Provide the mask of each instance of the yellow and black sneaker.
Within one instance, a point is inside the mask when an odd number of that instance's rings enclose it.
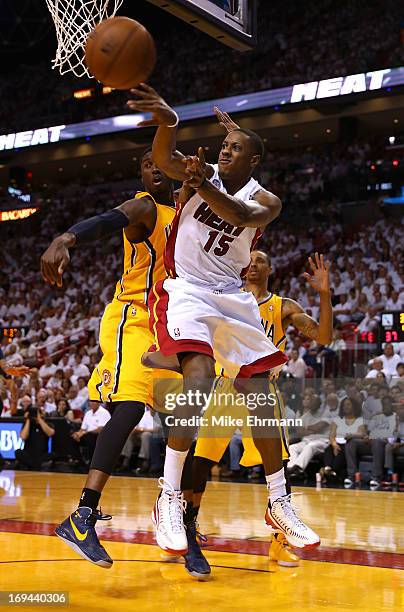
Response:
[[[88,507],[80,507],[74,512],[55,529],[55,534],[67,544],[83,558],[103,568],[110,568],[113,562],[104,548],[100,543],[95,529],[95,525],[98,520],[108,520],[112,519],[112,515],[104,515],[98,510],[94,510]]]

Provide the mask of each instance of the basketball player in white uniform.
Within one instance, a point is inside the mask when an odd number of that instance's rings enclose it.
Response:
[[[276,348],[263,331],[258,307],[252,293],[241,292],[242,278],[250,264],[250,252],[265,227],[280,214],[281,202],[277,197],[263,188],[251,175],[264,153],[263,143],[258,135],[249,130],[239,129],[228,134],[223,142],[217,165],[205,164],[203,149],[199,148],[197,156],[187,158],[175,150],[178,116],[150,86],[143,84],[131,91],[141,99],[127,102],[132,110],[152,113],[152,118],[141,125],[159,125],[153,144],[153,160],[166,174],[192,188],[195,193],[184,203],[179,202],[166,249],[165,262],[169,278],[156,284],[149,295],[150,323],[155,335],[157,352],[147,353],[143,359],[148,365],[181,371],[184,378],[184,393],[202,393],[206,404],[215,375],[215,359],[221,364],[244,392],[268,393],[268,372],[286,362],[284,354]],[[183,465],[195,432],[188,428],[171,432],[167,448],[162,490],[153,511],[157,542],[164,550],[178,554],[185,554],[188,547],[182,512],[184,505],[180,484]],[[297,517],[286,493],[286,485],[282,462],[282,447],[278,427],[264,429],[252,428],[254,442],[262,457],[269,491],[267,518],[274,528],[284,533],[291,545],[303,548],[320,544],[318,536]],[[177,406],[175,416],[181,418],[199,414],[204,405],[189,402],[186,407]],[[254,412],[257,417],[273,418],[273,407],[268,404]]]

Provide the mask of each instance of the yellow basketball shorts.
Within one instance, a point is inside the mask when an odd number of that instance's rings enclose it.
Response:
[[[154,341],[153,334],[149,331],[148,312],[146,306],[138,307],[129,302],[121,302],[115,299],[106,307],[100,326],[100,347],[103,355],[101,360],[93,372],[88,384],[90,400],[107,402],[114,401],[136,401],[147,404],[152,381],[152,370],[141,363],[141,355],[147,351]]]
[[[215,404],[210,404],[204,415],[209,426],[200,429],[195,450],[195,456],[205,458],[218,463],[222,457],[236,429],[234,426],[219,427],[214,428],[211,426],[213,413],[217,418],[220,414],[229,413],[228,408],[224,412],[222,407]],[[251,429],[246,426],[242,426],[242,439],[244,450],[240,464],[246,467],[251,467],[262,463],[261,456],[254,443],[252,436]],[[281,396],[278,387],[271,382],[269,392],[274,394],[277,399],[277,404],[275,407],[275,416],[280,419],[284,413],[284,409]],[[282,460],[289,460],[288,440],[287,427],[279,426],[282,445]],[[224,394],[234,392],[234,388],[231,380],[223,377],[218,377]],[[243,421],[248,413],[248,409],[244,406],[234,406],[231,411],[234,418],[241,418]]]

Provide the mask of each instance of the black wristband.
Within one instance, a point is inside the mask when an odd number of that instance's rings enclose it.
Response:
[[[124,213],[117,209],[112,209],[101,214],[79,222],[67,230],[68,233],[73,233],[76,239],[75,246],[76,246],[88,243],[107,237],[119,230],[123,229],[129,225],[129,219]]]

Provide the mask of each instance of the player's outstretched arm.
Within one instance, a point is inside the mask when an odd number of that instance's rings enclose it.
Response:
[[[62,276],[70,261],[69,249],[89,244],[106,238],[118,231],[125,229],[125,234],[130,241],[135,243],[143,241],[153,232],[156,220],[157,213],[155,204],[151,198],[143,197],[142,198],[129,200],[117,207],[101,214],[81,221],[71,227],[66,232],[55,238],[42,256],[40,262],[41,271],[44,281],[52,285],[62,286]]]
[[[198,148],[198,156],[188,157],[186,161],[186,166],[187,184],[197,191],[214,212],[227,222],[240,227],[251,227],[255,228],[264,227],[276,218],[280,213],[282,205],[280,199],[273,194],[263,189],[259,190],[254,196],[254,200],[250,200],[245,202],[223,192],[216,188],[208,179],[207,166],[205,162],[203,146]]]
[[[170,177],[183,182],[187,177],[185,173],[186,163],[186,158],[183,154],[176,150],[176,136],[179,119],[177,114],[153,88],[145,83],[141,83],[137,88],[131,89],[131,93],[138,97],[138,99],[132,99],[127,102],[128,107],[134,111],[151,113],[152,119],[139,122],[138,127],[158,126],[153,142],[153,147],[152,151],[153,159],[157,166]],[[208,173],[210,177],[213,173],[213,168],[209,166]]]
[[[333,330],[333,315],[329,282],[329,263],[325,262],[323,254],[315,253],[314,261],[310,256],[308,260],[313,273],[303,273],[310,286],[320,295],[320,304],[319,323],[306,313],[299,303],[289,298],[282,299],[282,323],[285,330],[288,325],[293,325],[306,336],[320,344],[328,345],[332,340]]]
[[[131,89],[131,93],[135,95],[139,99],[132,99],[127,102],[128,107],[134,111],[151,113],[152,119],[139,122],[138,127],[159,126],[153,142],[153,159],[157,166],[170,177],[181,181],[185,180],[185,158],[180,152],[176,151],[176,136],[178,123],[179,119],[176,113],[153,88],[142,82],[137,88]]]

